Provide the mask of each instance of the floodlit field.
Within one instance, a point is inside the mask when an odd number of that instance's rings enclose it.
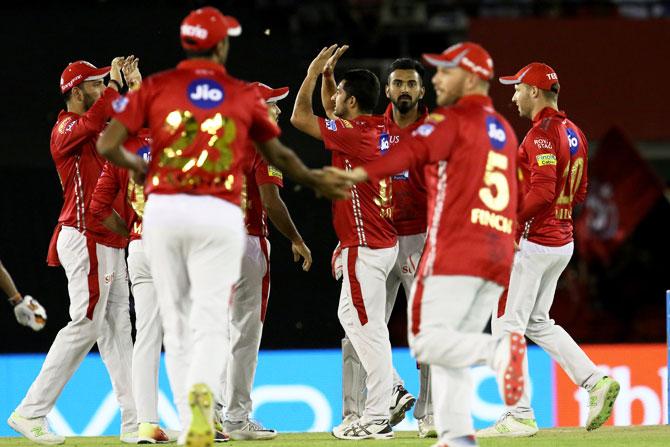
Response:
[[[583,428],[561,428],[541,431],[537,436],[531,438],[494,440],[480,440],[480,446],[487,447],[537,446],[542,447],[664,447],[670,446],[670,426],[647,426],[643,427],[605,427],[595,432],[587,433]],[[232,441],[226,444],[217,445],[238,445],[246,447],[322,447],[345,446],[348,441],[338,440],[326,433],[309,433],[305,434],[282,434],[276,439],[272,441]],[[75,437],[67,439],[65,446],[78,447],[120,446],[127,445],[119,442],[118,438],[110,437]],[[436,441],[418,439],[415,432],[398,432],[394,440],[379,442],[383,446],[430,446]],[[0,438],[0,447],[36,446],[36,445],[22,438]],[[379,443],[370,441],[364,441],[366,446]]]

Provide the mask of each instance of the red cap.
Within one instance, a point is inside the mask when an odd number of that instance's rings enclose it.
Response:
[[[429,64],[434,66],[447,68],[460,67],[477,75],[484,80],[488,81],[493,78],[493,62],[488,52],[481,46],[472,42],[463,42],[451,46],[440,54],[423,54],[424,60]]]
[[[523,83],[537,87],[544,90],[554,91],[558,94],[558,78],[556,72],[549,66],[543,63],[533,62],[524,67],[514,76],[507,76],[498,78],[501,84],[510,85]]]
[[[255,82],[252,84],[257,87],[260,93],[262,98],[267,102],[276,102],[285,98],[286,98],[289,92],[289,87],[282,87],[274,89],[260,82]]]
[[[202,51],[207,50],[213,47],[227,36],[239,36],[242,31],[241,26],[237,19],[231,16],[225,16],[217,8],[211,7],[204,7],[193,11],[183,20],[180,29],[180,35],[182,47],[187,50]]]
[[[93,64],[85,61],[76,61],[68,65],[61,75],[60,84],[61,92],[65,93],[74,87],[86,81],[102,79],[110,72],[111,67],[96,68]]]

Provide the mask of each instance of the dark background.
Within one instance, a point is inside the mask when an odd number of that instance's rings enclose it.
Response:
[[[0,166],[0,258],[12,275],[20,291],[38,298],[48,311],[49,324],[38,334],[16,324],[8,304],[0,305],[0,352],[46,352],[57,331],[68,321],[67,281],[62,269],[47,268],[45,260],[48,243],[62,203],[60,186],[49,153],[49,134],[62,105],[58,85],[60,73],[68,63],[82,58],[99,66],[108,65],[114,56],[136,54],[144,76],[174,66],[182,56],[178,40],[178,24],[189,11],[209,3],[238,18],[244,27],[242,37],[234,38],[227,68],[236,77],[292,88],[288,98],[281,102],[283,141],[295,149],[307,164],[315,167],[330,163],[320,143],[297,132],[288,122],[295,95],[310,61],[320,48],[332,43],[352,45],[337,68],[367,67],[385,79],[385,67],[397,56],[419,57],[422,52],[437,52],[466,37],[480,42],[491,51],[499,74],[511,74],[531,60],[541,59],[555,67],[562,82],[561,105],[585,131],[594,148],[608,127],[621,124],[666,183],[670,175],[670,96],[667,91],[670,41],[669,9],[667,2],[495,2],[371,0],[330,1],[320,0],[250,0],[246,1],[134,1],[73,1],[43,6],[2,6],[4,61],[0,68],[2,87]],[[658,202],[608,264],[582,261],[577,253],[558,287],[554,316],[581,342],[663,341],[664,334],[664,290],[670,287],[669,238],[670,208],[665,198]],[[315,258],[312,272],[304,273],[291,261],[290,246],[275,230],[272,234],[272,291],[263,342],[265,348],[337,347],[342,333],[336,315],[339,286],[330,276],[330,254],[337,242],[330,223],[330,203],[315,198],[312,192],[287,181],[282,194]],[[499,110],[511,120],[521,138],[530,124],[517,118],[508,89],[493,82],[491,93]],[[405,345],[404,300],[400,297],[390,326],[393,345]],[[434,106],[428,71],[426,104]],[[380,99],[379,112],[386,106],[385,97]]]

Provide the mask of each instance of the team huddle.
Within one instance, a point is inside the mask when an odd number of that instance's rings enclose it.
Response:
[[[538,429],[530,402],[525,336],[543,348],[590,397],[587,430],[597,429],[609,419],[620,385],[597,368],[573,339],[549,317],[557,282],[573,253],[572,207],[586,198],[587,139],[558,107],[559,77],[548,65],[533,62],[500,82],[514,87],[513,103],[534,124],[520,145],[508,121],[496,111],[487,93],[494,76],[492,56],[480,45],[466,41],[422,58],[437,70],[432,79],[438,107],[430,112],[424,105],[424,65],[404,57],[390,64],[384,90],[389,102],[384,115],[374,115],[382,87],[376,75],[365,69],[350,69],[335,81],[335,67],[348,46],[323,48],[312,61],[296,97],[290,123],[322,143],[332,156],[332,166],[310,170],[280,139],[278,102],[288,96],[288,89],[240,81],[224,69],[231,39],[243,30],[236,19],[208,6],[191,12],[181,23],[180,36],[187,57],[175,67],[143,79],[135,56],[114,58],[110,67],[98,68],[83,60],[67,65],[59,82],[67,108],[61,112],[51,134],[51,152],[63,188],[64,203],[49,250],[49,265],[62,265],[68,280],[71,321],[58,333],[33,384],[7,423],[33,442],[50,445],[65,443],[65,438],[52,432],[46,419],[64,387],[95,343],[107,368],[121,412],[122,443],[166,443],[202,447],[230,440],[273,439],[278,433],[251,419],[251,393],[270,290],[270,253],[267,219],[290,241],[295,261],[307,272],[313,263],[311,254],[280,195],[284,174],[333,201],[333,226],[339,242],[331,257],[333,276],[342,283],[337,316],[346,334],[342,342],[343,420],[331,433],[343,440],[394,438],[393,429],[413,406],[420,437],[437,437],[436,447],[475,446],[479,437],[533,436]],[[421,379],[419,397],[411,396],[393,365],[388,323],[401,284],[408,299],[408,342]],[[470,402],[472,388],[469,367],[486,364],[496,372],[499,392],[508,409],[493,426],[475,433]],[[158,375],[161,346],[182,429],[179,433],[159,427]],[[312,100],[320,77],[324,117],[315,115]],[[132,342],[128,282],[135,302],[136,340]],[[26,322],[32,314],[27,304],[20,309]],[[492,334],[483,332],[491,318]]]

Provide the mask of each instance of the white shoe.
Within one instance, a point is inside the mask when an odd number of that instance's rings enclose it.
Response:
[[[232,440],[263,440],[274,439],[277,435],[276,430],[266,428],[256,421],[249,419],[245,421],[238,422],[224,421],[223,426],[223,431],[229,435]]]
[[[587,418],[586,427],[587,431],[595,430],[604,424],[610,417],[614,403],[620,391],[620,384],[615,380],[607,376],[599,380],[589,392],[589,413]]]
[[[405,413],[410,410],[416,401],[415,397],[408,392],[402,385],[396,385],[393,389],[390,411],[390,417],[389,421],[392,427],[401,422],[405,417]]]
[[[134,432],[130,432],[122,433],[119,438],[122,443],[129,444],[138,444],[139,439],[138,435],[138,431],[132,431]]]
[[[516,404],[523,395],[524,387],[523,364],[526,358],[526,342],[523,334],[513,332],[503,336],[498,343],[494,355],[493,367],[497,374],[497,381],[504,401],[507,406],[512,406]]]
[[[351,413],[344,417],[341,423],[332,429],[331,433],[336,437],[342,433],[346,427],[355,422],[359,421],[360,418],[357,414]]]
[[[370,439],[381,440],[392,439],[394,435],[393,431],[388,419],[382,419],[378,420],[373,420],[365,422],[360,420],[354,422],[350,424],[341,431],[337,433],[333,429],[333,434],[337,439],[353,440]]]
[[[492,426],[481,430],[476,433],[476,438],[509,437],[529,437],[533,436],[539,431],[535,419],[524,419],[514,417],[511,412],[507,412]]]
[[[57,445],[65,443],[65,437],[56,434],[51,430],[45,417],[31,418],[31,419],[20,416],[17,412],[13,412],[8,419],[7,422],[10,427],[28,439],[36,443],[46,445]]]
[[[436,428],[434,423],[434,419],[433,415],[426,415],[426,416],[417,420],[418,426],[418,436],[421,438],[437,438],[437,433]]]

